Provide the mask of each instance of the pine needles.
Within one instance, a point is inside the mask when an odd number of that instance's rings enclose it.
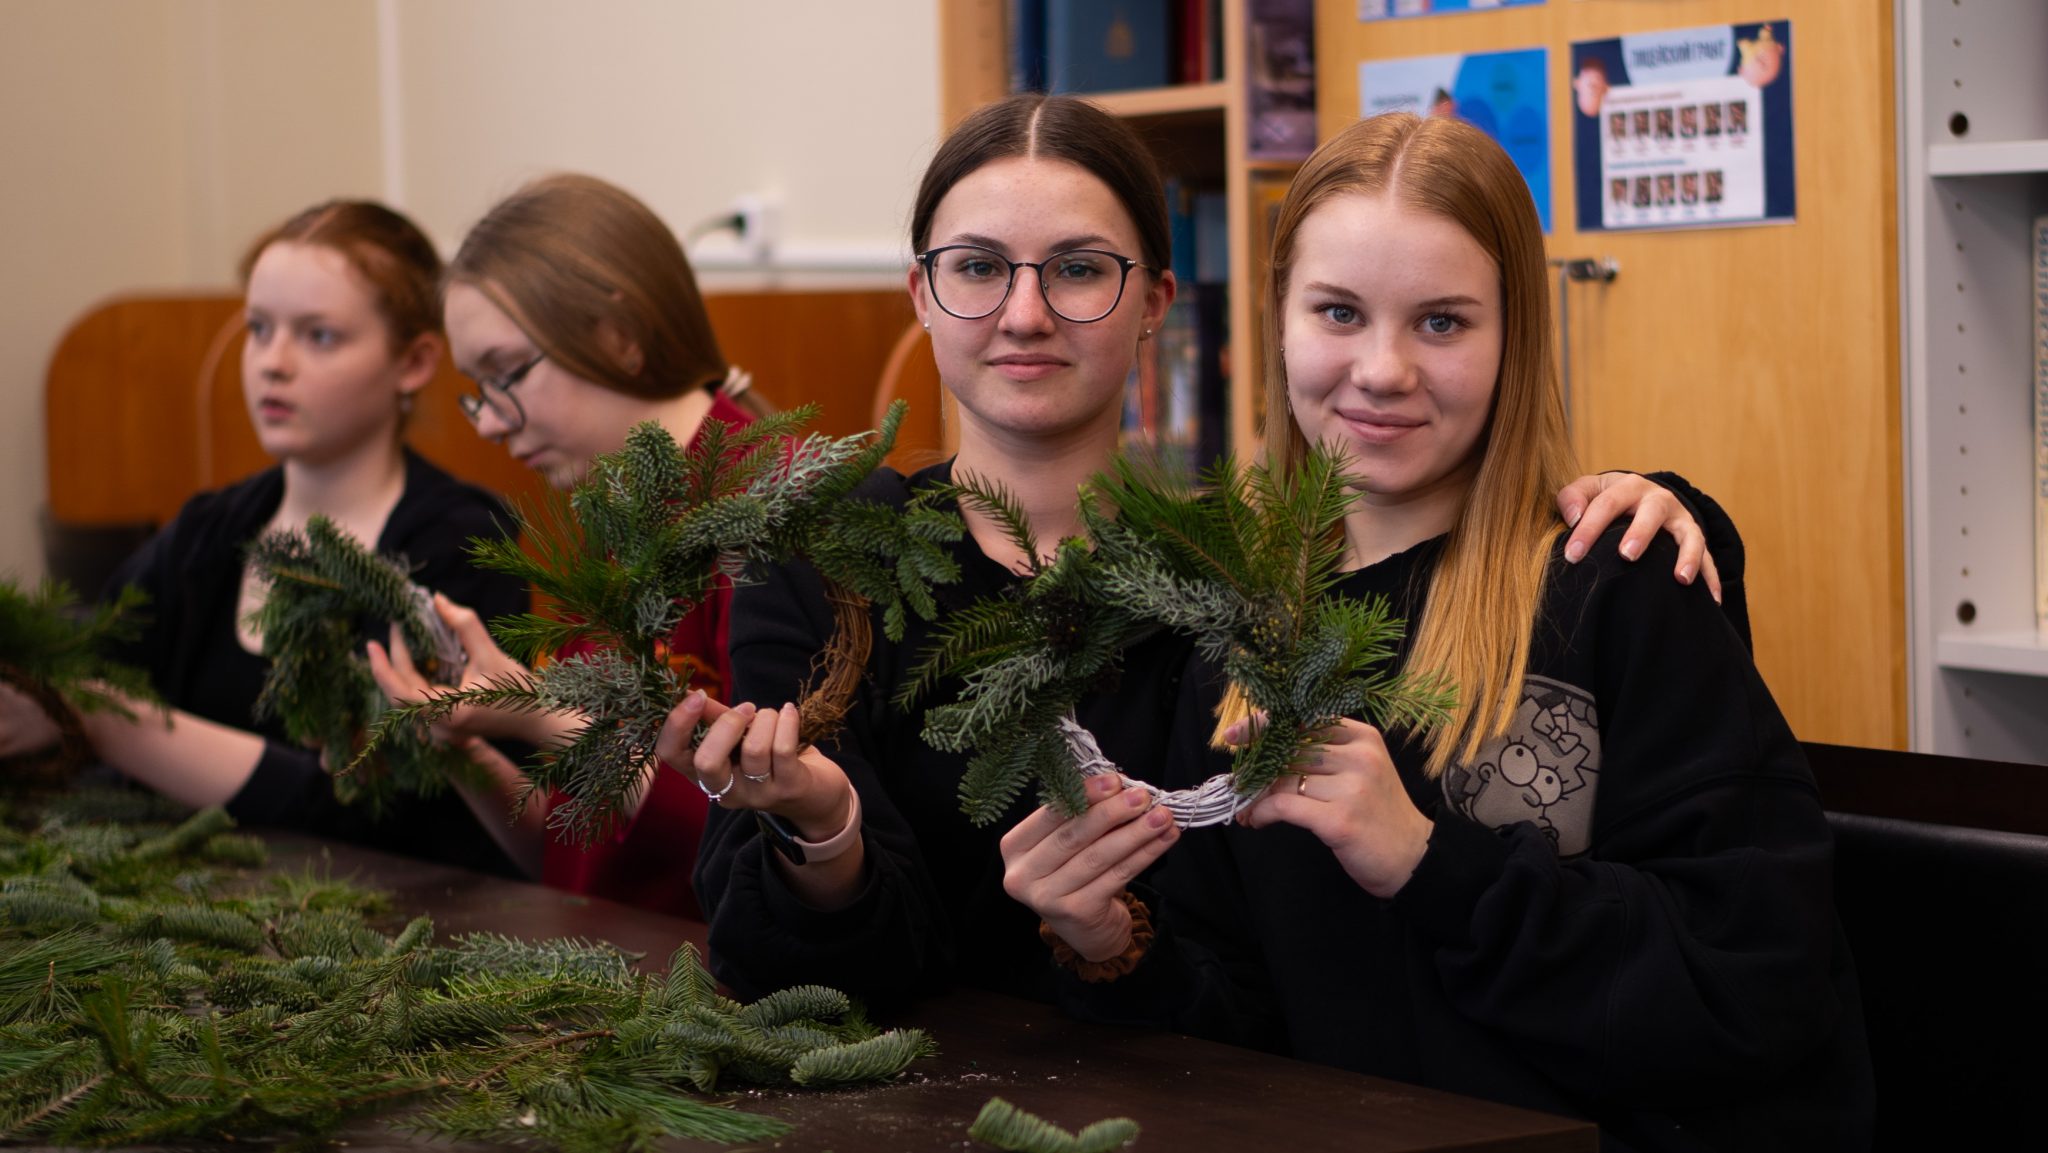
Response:
[[[113,602],[82,611],[72,591],[61,582],[47,581],[27,593],[11,581],[0,581],[0,681],[30,697],[53,719],[61,735],[56,764],[67,770],[84,761],[90,752],[78,715],[105,711],[132,718],[127,702],[154,702],[156,698],[143,672],[108,657],[110,647],[140,637],[137,613],[146,598],[133,587],[123,589]]]
[[[768,1140],[788,1132],[784,1121],[734,1110],[720,1095],[736,1087],[885,1083],[933,1048],[921,1031],[877,1031],[840,993],[815,987],[788,990],[747,1006],[722,997],[692,946],[678,950],[665,977],[645,977],[614,947],[580,940],[527,943],[485,933],[438,944],[426,917],[387,937],[366,919],[382,906],[377,895],[310,875],[257,880],[219,862],[245,856],[217,810],[170,829],[76,826],[49,817],[31,834],[0,830],[0,1140],[63,1145],[121,1145],[284,1136],[322,1140],[356,1117],[391,1115],[393,1126],[448,1139],[546,1145],[571,1151],[651,1148],[662,1139]],[[61,928],[49,919],[58,898],[70,903]]]
[[[985,1104],[968,1131],[970,1137],[1010,1153],[1110,1153],[1135,1140],[1139,1133],[1139,1125],[1127,1118],[1110,1118],[1092,1123],[1075,1134],[997,1097],[993,1097]]]
[[[687,688],[687,673],[668,660],[667,643],[683,616],[711,595],[719,579],[744,580],[750,567],[807,558],[823,577],[838,627],[820,682],[802,703],[805,740],[817,740],[836,726],[852,697],[868,653],[869,606],[880,606],[886,634],[899,638],[912,612],[929,619],[938,609],[928,586],[958,579],[957,567],[943,546],[962,532],[958,519],[924,509],[907,513],[850,497],[892,448],[903,409],[899,401],[875,434],[841,438],[796,434],[816,413],[810,406],[736,427],[708,420],[687,450],[652,422],[633,429],[622,452],[600,457],[568,499],[526,519],[532,556],[510,541],[479,541],[474,552],[481,565],[525,579],[555,608],[552,616],[532,614],[492,622],[493,633],[508,650],[541,668],[393,711],[373,730],[373,748],[406,727],[427,724],[466,704],[532,712],[579,711],[587,720],[570,742],[526,767],[529,785],[565,796],[549,813],[549,825],[586,845],[602,835],[643,786],[643,770],[668,712]]]
[[[1105,584],[1100,555],[1082,538],[1059,541],[1051,561],[1044,560],[1024,513],[1000,486],[962,476],[947,494],[986,512],[1030,561],[1024,582],[1001,599],[984,599],[948,617],[912,678],[899,690],[897,704],[906,707],[943,684],[959,683],[955,698],[927,710],[923,737],[936,749],[973,753],[959,787],[963,809],[975,824],[990,824],[1005,813],[1029,781],[1037,781],[1041,801],[1077,813],[1084,807],[1083,780],[1058,726],[1084,694],[1105,686],[1117,674],[1123,649],[1158,626],[1117,601]]]
[[[1016,595],[981,602],[949,619],[900,702],[907,703],[948,675],[961,681],[957,698],[928,711],[924,736],[937,748],[974,752],[961,785],[963,809],[980,824],[997,818],[1034,777],[1042,800],[1075,814],[1084,808],[1082,759],[1097,759],[1071,720],[1074,703],[1114,669],[1123,646],[1162,626],[1188,635],[1267,719],[1235,757],[1230,786],[1240,806],[1270,784],[1321,731],[1344,717],[1361,717],[1384,727],[1425,726],[1443,717],[1451,697],[1443,687],[1388,671],[1402,628],[1382,600],[1333,595],[1344,559],[1343,518],[1353,498],[1341,462],[1318,450],[1289,478],[1274,477],[1262,464],[1241,471],[1227,460],[1207,473],[1202,492],[1155,466],[1120,457],[1084,491],[1082,510],[1090,541],[1063,540],[1050,563],[1036,561]],[[1006,495],[962,486],[1034,558],[1036,544]],[[1229,804],[1202,820],[1229,816]]]
[[[277,529],[250,545],[250,562],[269,582],[268,596],[252,618],[271,668],[255,706],[257,715],[278,717],[292,741],[323,750],[325,763],[334,767],[336,796],[344,802],[364,801],[374,812],[403,795],[433,796],[475,772],[469,760],[410,727],[393,733],[375,758],[357,759],[366,732],[390,707],[359,650],[361,625],[395,623],[430,678],[449,684],[459,679],[464,654],[434,613],[427,593],[409,579],[404,563],[377,556],[322,516],[313,516],[303,532]]]
[[[1383,728],[1425,727],[1443,720],[1452,698],[1447,688],[1425,678],[1394,674],[1389,667],[1404,628],[1383,599],[1332,595],[1343,575],[1345,514],[1356,497],[1341,459],[1317,448],[1288,476],[1276,476],[1261,462],[1241,471],[1227,458],[1203,475],[1207,492],[1199,493],[1160,472],[1121,458],[1094,488],[1108,511],[1091,519],[1091,530],[1104,557],[1105,589],[1134,612],[1187,634],[1266,718],[1234,758],[1232,777],[1239,797],[1256,795],[1281,774],[1320,732],[1343,718],[1361,718]]]

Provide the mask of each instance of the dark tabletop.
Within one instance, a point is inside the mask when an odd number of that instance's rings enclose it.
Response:
[[[981,992],[956,990],[876,1022],[884,1027],[921,1026],[937,1040],[941,1052],[887,1087],[831,1092],[744,1091],[737,1099],[742,1108],[788,1119],[794,1133],[758,1147],[675,1141],[674,1150],[769,1149],[790,1153],[988,1149],[967,1139],[964,1132],[986,1100],[998,1095],[1072,1131],[1107,1116],[1129,1116],[1143,1127],[1136,1152],[1263,1149],[1307,1151],[1595,1150],[1598,1138],[1592,1125],[1175,1035],[1102,1026],[1071,1020],[1052,1007]],[[487,930],[528,939],[565,936],[601,939],[643,955],[642,966],[659,971],[682,941],[705,945],[705,925],[600,900],[304,837],[272,836],[273,864],[289,867],[323,859],[334,872],[389,891],[400,916],[430,913],[438,936]],[[366,1122],[346,1134],[349,1153],[461,1147],[417,1141]]]

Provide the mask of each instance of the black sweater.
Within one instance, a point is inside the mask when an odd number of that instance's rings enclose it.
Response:
[[[447,794],[428,800],[409,799],[374,821],[361,808],[340,805],[315,752],[290,743],[276,720],[259,721],[252,715],[269,663],[241,647],[234,628],[247,547],[276,513],[283,496],[283,470],[274,467],[222,489],[194,495],[171,522],[115,572],[109,591],[131,583],[149,595],[146,631],[120,656],[148,671],[159,694],[174,708],[265,737],[265,751],[252,777],[226,806],[244,824],[305,830],[379,848],[508,875],[517,871],[458,796]],[[527,610],[528,592],[517,579],[476,569],[466,558],[472,536],[506,536],[512,521],[499,499],[482,489],[459,481],[407,450],[404,490],[375,546],[380,553],[405,557],[414,567],[413,579],[490,618]],[[365,639],[384,639],[380,629]]]
[[[711,964],[716,975],[747,999],[789,985],[816,981],[885,1003],[956,982],[1037,998],[1051,997],[1054,977],[1037,934],[1037,916],[1003,892],[999,838],[1039,803],[1029,793],[991,825],[976,828],[961,811],[957,789],[967,758],[933,749],[922,739],[922,708],[907,713],[890,703],[931,641],[932,627],[914,618],[902,642],[887,641],[877,614],[867,673],[840,734],[820,747],[844,769],[861,795],[865,848],[864,885],[852,904],[829,912],[806,906],[785,885],[751,814],[712,807],[695,880],[710,926]],[[735,700],[772,708],[797,697],[831,631],[831,618],[815,571],[799,563],[770,571],[735,591],[731,637]],[[1156,754],[1167,732],[1188,644],[1162,633],[1126,652],[1117,687],[1083,700],[1077,713],[1109,755],[1133,763]],[[1017,584],[1018,578],[994,562],[967,535],[953,550],[964,579],[938,590],[942,611],[951,612]],[[883,469],[855,496],[901,505],[914,491],[950,480],[950,463],[908,477]],[[929,699],[948,700],[954,686],[940,684]]]
[[[1673,583],[1674,546],[1664,536],[1635,564],[1619,559],[1615,529],[1576,567],[1554,556],[1519,709],[1509,732],[1436,781],[1425,777],[1423,745],[1390,734],[1388,746],[1413,801],[1436,825],[1423,861],[1394,900],[1380,901],[1356,887],[1323,843],[1301,828],[1195,830],[1170,852],[1155,877],[1159,941],[1135,973],[1109,986],[1067,985],[1066,994],[1098,1015],[1158,1023],[1405,1081],[1598,1120],[1608,1149],[1853,1149],[1868,1145],[1873,1094],[1855,974],[1831,905],[1831,837],[1801,749],[1751,663],[1744,640],[1703,590]],[[1203,747],[1218,694],[1214,670],[1192,664],[1164,775],[1178,787],[1227,769],[1227,760]],[[1411,627],[1420,620],[1441,537],[1351,575],[1345,594],[1386,596]],[[1740,545],[1716,538],[1715,557],[1740,582]]]

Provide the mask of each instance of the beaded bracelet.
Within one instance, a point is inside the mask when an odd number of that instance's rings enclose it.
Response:
[[[1090,983],[1104,983],[1115,980],[1131,972],[1145,956],[1152,944],[1155,936],[1147,906],[1129,890],[1125,889],[1116,896],[1128,909],[1131,921],[1131,939],[1124,950],[1116,956],[1099,961],[1091,961],[1083,958],[1046,923],[1041,921],[1039,932],[1042,940],[1052,949],[1054,964],[1072,971],[1082,981]]]

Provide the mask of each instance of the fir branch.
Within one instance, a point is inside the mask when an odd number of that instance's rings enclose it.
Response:
[[[968,1131],[969,1137],[1012,1153],[1111,1153],[1135,1140],[1140,1132],[1138,1124],[1127,1118],[1111,1118],[1091,1123],[1076,1135],[997,1096],[985,1104]]]
[[[117,646],[137,640],[141,634],[139,612],[147,598],[133,587],[122,589],[113,602],[82,610],[73,591],[62,582],[46,581],[26,593],[12,580],[0,581],[0,684],[8,685],[35,701],[58,727],[60,735],[52,770],[62,776],[86,761],[91,752],[79,718],[84,714],[107,713],[134,719],[130,704],[160,704],[144,672],[110,657]]]
[[[250,545],[249,563],[269,584],[264,602],[250,618],[270,667],[255,707],[258,717],[277,717],[293,741],[323,750],[325,764],[348,767],[336,779],[336,795],[345,801],[363,801],[376,813],[402,795],[433,796],[476,773],[467,757],[409,729],[384,742],[376,758],[358,757],[366,729],[374,729],[391,708],[359,650],[361,630],[395,624],[428,678],[453,683],[467,657],[433,611],[429,594],[410,580],[406,563],[372,553],[324,516],[313,516],[303,531],[274,530]]]

